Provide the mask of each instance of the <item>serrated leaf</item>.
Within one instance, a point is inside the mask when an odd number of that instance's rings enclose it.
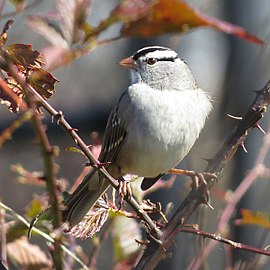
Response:
[[[110,17],[115,18],[124,22],[121,32],[123,36],[128,37],[134,36],[143,37],[150,37],[170,33],[185,32],[196,27],[211,27],[217,30],[245,39],[250,42],[254,42],[258,44],[264,43],[263,41],[255,36],[250,34],[240,27],[218,19],[205,15],[189,6],[186,2],[178,0],[143,0],[137,1],[129,0],[125,0],[112,12]],[[110,18],[107,19],[109,22]]]
[[[51,97],[55,91],[55,83],[59,81],[52,75],[52,74],[47,71],[40,69],[41,70],[36,70],[31,74],[29,78],[29,82],[35,89],[43,98],[47,99]]]
[[[28,227],[23,223],[19,221],[11,221],[7,223],[6,224],[6,239],[7,243],[10,243],[17,239],[23,237],[21,236],[26,236],[28,231]]]
[[[52,269],[52,263],[51,261],[41,249],[36,245],[31,244],[28,242],[26,237],[22,237],[12,242],[7,244],[7,253],[9,260],[18,268],[16,269],[33,270],[39,270]]]
[[[112,230],[114,249],[114,258],[116,262],[120,262],[124,260],[128,260],[131,256],[139,250],[139,246],[135,240],[141,240],[141,232],[139,224],[133,219],[131,219],[121,216],[117,216],[114,218],[113,225],[113,230]]]
[[[40,52],[36,51],[38,50],[33,50],[31,45],[21,44],[13,44],[6,47],[6,51],[9,55],[13,63],[14,64],[18,67],[22,66],[25,69],[31,69],[38,68],[38,69],[42,68],[44,64],[45,64],[44,59]]]

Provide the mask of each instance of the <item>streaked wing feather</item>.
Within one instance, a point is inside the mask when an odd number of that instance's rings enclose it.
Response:
[[[123,121],[117,116],[118,106],[115,106],[110,115],[107,124],[104,136],[103,143],[99,159],[100,162],[104,163],[109,162],[105,167],[107,170],[109,167],[111,162],[113,162],[117,154],[126,135],[126,131],[123,125]],[[85,176],[82,182],[67,200],[65,204],[68,208],[70,207],[83,196],[88,188],[89,182],[96,172],[95,168],[90,173]],[[120,98],[119,102],[122,99]]]
[[[123,124],[123,120],[117,115],[117,105],[112,111],[109,117],[104,136],[103,144],[101,152],[99,159],[100,162],[104,163],[108,162],[113,162],[117,154],[120,149],[126,135],[126,131]],[[111,165],[109,164],[105,166],[107,168]]]

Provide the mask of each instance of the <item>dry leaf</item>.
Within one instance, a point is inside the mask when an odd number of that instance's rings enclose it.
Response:
[[[269,213],[265,213],[257,211],[255,212],[248,209],[241,209],[241,216],[242,214],[241,224],[251,225],[255,225],[259,226],[263,228],[270,229],[270,218]]]
[[[141,1],[124,0],[111,14],[112,17],[118,17],[118,19],[124,22],[124,24],[121,32],[123,36],[130,37],[130,36],[147,37],[155,36],[170,33],[184,32],[196,27],[211,27],[229,34],[233,34],[248,41],[260,44],[264,42],[255,36],[250,34],[240,27],[212,17],[205,15],[194,9],[185,2],[178,0],[139,0]]]
[[[51,96],[55,91],[55,83],[58,82],[59,82],[52,74],[47,71],[40,69],[41,70],[36,70],[31,74],[29,78],[29,82],[42,97],[46,99],[50,98]]]
[[[9,260],[18,268],[16,269],[33,270],[39,270],[52,269],[52,262],[40,248],[36,245],[31,244],[28,242],[26,237],[22,237],[20,238],[7,244],[7,252]]]
[[[44,63],[44,59],[40,52],[36,51],[38,50],[33,50],[31,45],[21,44],[13,44],[7,47],[6,46],[6,51],[10,57],[10,58],[14,65],[21,68],[21,66],[25,69],[31,69],[35,68],[39,69],[43,67]]]
[[[0,80],[0,96],[1,104],[6,104],[11,112],[18,112],[21,105],[25,109],[26,106],[23,100],[24,95],[22,87],[17,82],[11,75],[10,68],[11,65],[15,65],[19,74],[24,77],[39,94],[46,99],[50,97],[55,91],[55,84],[58,80],[50,73],[44,70],[43,68],[45,64],[42,54],[36,50],[33,50],[31,45],[21,44],[12,44],[6,47],[3,47],[7,39],[7,31],[13,22],[11,19],[5,25],[0,38],[0,43],[2,44],[1,53],[3,63],[1,66],[2,77],[3,75],[4,79]]]
[[[102,198],[100,198],[94,206],[89,211],[79,223],[73,227],[66,230],[66,233],[78,238],[85,239],[89,237],[91,237],[100,230],[108,218],[109,214],[109,207],[106,201]]]

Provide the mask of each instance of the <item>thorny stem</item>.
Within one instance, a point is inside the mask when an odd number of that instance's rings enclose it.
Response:
[[[12,75],[15,79],[21,86],[24,92],[26,101],[30,109],[34,111],[32,118],[33,125],[39,140],[43,158],[46,182],[53,219],[53,228],[56,229],[60,227],[62,223],[60,211],[59,207],[60,203],[57,194],[56,179],[55,174],[55,170],[54,151],[52,146],[51,146],[44,127],[42,123],[41,116],[36,110],[37,109],[36,104],[34,101],[33,94],[29,91],[27,86],[27,82],[20,77],[18,72],[16,72],[15,68],[9,65],[9,70]],[[61,244],[61,234],[56,234],[54,245],[53,257],[54,263],[56,270],[63,270],[63,258],[60,246]]]
[[[264,139],[264,141],[259,151],[253,168],[246,176],[241,182],[241,183],[234,192],[231,197],[228,203],[223,211],[218,223],[216,231],[222,233],[224,230],[235,210],[237,204],[251,186],[256,180],[264,167],[264,161],[266,156],[269,151],[270,145],[270,128],[269,128]],[[215,246],[216,242],[210,241],[193,261],[190,265],[189,269],[195,270],[199,268],[201,263],[202,259],[208,255]]]
[[[22,76],[11,66],[10,68],[10,72],[17,82],[24,87],[27,92],[31,93],[35,99],[51,116],[53,120],[65,130],[89,160],[92,166],[99,170],[106,178],[115,189],[118,189],[119,185],[118,181],[112,177],[100,163],[90,150],[88,146],[84,142],[78,134],[74,128],[72,128],[70,124],[65,120],[64,116],[61,111],[57,111],[36,91],[31,85],[27,84]],[[141,208],[139,204],[132,196],[130,197],[126,196],[124,199],[145,222],[146,223],[151,235],[152,236],[157,239],[161,237],[161,232],[153,221],[145,211]]]
[[[235,154],[238,148],[244,141],[252,129],[257,126],[258,122],[262,117],[270,102],[270,81],[268,81],[264,88],[256,93],[258,94],[243,118],[235,128],[232,133],[221,148],[214,157],[214,158],[210,160],[205,172],[215,173],[218,177],[222,171]],[[192,190],[187,196],[162,231],[162,244],[158,246],[156,242],[151,241],[146,249],[144,254],[135,269],[137,270],[144,269],[154,269],[155,267],[163,257],[167,249],[173,242],[177,234],[186,223],[188,219],[195,211],[200,204],[205,202],[205,186],[201,185],[196,190]],[[216,180],[206,177],[207,183],[209,189],[215,184]]]
[[[215,243],[220,242],[231,246],[236,249],[240,249],[243,250],[260,254],[270,256],[270,251],[263,249],[256,248],[251,246],[236,242],[226,238],[222,237],[220,234],[216,233],[210,233],[195,229],[187,228],[182,228],[181,231],[182,232],[193,234],[207,238],[215,240]],[[194,270],[194,268],[190,268],[193,270]]]

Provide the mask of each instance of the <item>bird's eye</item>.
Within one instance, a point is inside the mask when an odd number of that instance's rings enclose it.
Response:
[[[147,64],[150,65],[154,65],[157,61],[157,59],[155,58],[151,58],[147,59]]]

